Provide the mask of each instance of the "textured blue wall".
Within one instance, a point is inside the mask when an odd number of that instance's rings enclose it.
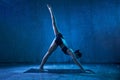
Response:
[[[51,4],[53,8],[55,16],[56,16],[57,23],[60,30],[63,34],[68,43],[69,46],[75,50],[76,49],[80,49],[83,54],[81,61],[85,63],[119,63],[120,61],[120,1],[118,0],[64,0],[1,0],[0,3],[0,62],[36,62],[40,63],[42,58],[48,49],[54,37],[54,36],[51,24],[51,20],[50,15],[46,6],[47,3]],[[72,62],[71,58],[67,56],[58,48],[49,59],[48,62]]]

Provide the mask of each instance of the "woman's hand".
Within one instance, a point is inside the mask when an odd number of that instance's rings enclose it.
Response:
[[[95,72],[89,69],[87,69],[86,68],[85,73],[91,74],[95,74]]]
[[[86,73],[86,71],[82,68],[81,67],[81,72],[84,73]]]

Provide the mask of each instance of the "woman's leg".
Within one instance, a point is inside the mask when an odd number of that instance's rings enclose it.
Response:
[[[57,46],[59,46],[55,43],[55,39],[54,39],[47,52],[43,58],[40,66],[40,70],[43,70],[43,67],[46,62],[48,58],[52,53],[55,49],[56,51]]]
[[[71,49],[68,49],[67,52],[72,58],[75,64],[79,66],[82,72],[86,72],[85,71],[80,62],[78,61],[73,52]]]
[[[49,11],[51,16],[52,24],[53,30],[55,35],[57,35],[59,32],[59,30],[58,30],[56,22],[55,17],[53,13],[52,9],[50,5],[47,5]]]

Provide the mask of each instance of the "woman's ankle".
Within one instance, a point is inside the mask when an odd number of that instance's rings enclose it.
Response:
[[[42,71],[43,67],[44,66],[40,66],[39,70],[40,68]]]

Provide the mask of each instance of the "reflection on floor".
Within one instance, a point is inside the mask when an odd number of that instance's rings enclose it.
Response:
[[[39,65],[29,65],[27,64],[23,65],[19,65],[14,64],[10,65],[0,65],[0,80],[120,80],[120,64],[85,64],[83,65],[85,69],[90,69],[94,71],[96,73],[81,73],[81,71],[78,71],[79,69],[76,65],[72,64],[46,64],[44,68],[49,71],[44,72],[40,72],[39,69]]]

